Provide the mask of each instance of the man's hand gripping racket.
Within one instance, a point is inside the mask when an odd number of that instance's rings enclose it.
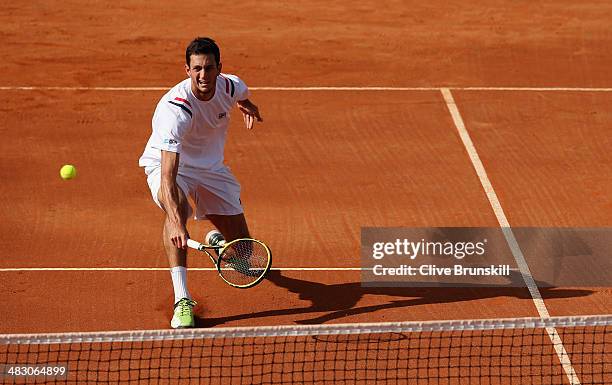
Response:
[[[270,269],[271,265],[272,257],[270,249],[261,241],[249,238],[241,238],[223,244],[218,246],[203,244],[191,239],[187,239],[187,246],[194,249],[205,252],[211,259],[215,265],[221,278],[231,286],[239,288],[249,288],[254,286],[261,282]]]

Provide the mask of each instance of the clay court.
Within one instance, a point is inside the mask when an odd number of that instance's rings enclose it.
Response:
[[[184,78],[184,47],[196,36],[212,36],[220,45],[224,72],[238,74],[248,85],[265,121],[247,132],[238,111],[234,109],[225,154],[226,161],[242,184],[242,200],[252,234],[268,243],[274,252],[274,266],[266,282],[244,292],[230,287],[217,277],[208,258],[190,252],[189,287],[197,301],[198,327],[214,327],[472,319],[612,314],[611,287],[542,287],[540,301],[526,288],[365,288],[360,285],[360,232],[363,227],[608,227],[612,226],[612,60],[610,24],[612,5],[603,1],[514,3],[498,1],[448,2],[312,2],[296,5],[271,1],[166,3],[132,1],[119,3],[41,2],[0,5],[0,27],[4,56],[0,64],[0,116],[1,150],[0,259],[1,334],[166,329],[171,316],[172,286],[161,239],[163,213],[153,203],[138,159],[150,134],[152,113],[161,95]],[[59,178],[59,168],[68,162],[78,168],[78,177],[68,182]],[[190,235],[202,238],[211,223],[190,221]]]

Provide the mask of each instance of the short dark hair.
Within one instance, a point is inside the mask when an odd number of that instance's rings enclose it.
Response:
[[[213,39],[206,37],[196,37],[188,46],[186,50],[186,64],[190,67],[190,59],[191,55],[204,55],[213,54],[217,65],[219,65],[220,61],[220,52],[219,48]]]

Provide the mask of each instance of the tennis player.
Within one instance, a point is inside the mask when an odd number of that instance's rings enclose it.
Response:
[[[235,75],[221,73],[220,49],[211,38],[196,38],[187,46],[185,70],[188,78],[176,85],[162,97],[157,106],[152,119],[152,133],[138,164],[144,169],[153,199],[157,205],[165,211],[165,219],[163,229],[163,242],[170,266],[175,297],[174,312],[170,325],[174,328],[194,327],[193,308],[196,304],[187,288],[186,271],[187,240],[190,236],[186,227],[187,220],[194,212],[188,197],[194,202],[196,220],[210,220],[220,233],[213,231],[206,236],[205,242],[218,241],[222,237],[228,240],[250,236],[240,199],[240,185],[228,167],[224,165],[224,148],[232,107],[236,104],[242,113],[247,130],[253,128],[255,120],[262,121],[258,108],[249,99],[249,92],[245,83]]]

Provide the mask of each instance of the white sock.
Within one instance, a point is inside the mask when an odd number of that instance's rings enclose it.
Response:
[[[180,299],[185,298],[191,299],[191,296],[187,288],[187,282],[186,267],[180,266],[175,267],[171,268],[171,273],[174,290],[175,302],[173,303],[177,303]]]

